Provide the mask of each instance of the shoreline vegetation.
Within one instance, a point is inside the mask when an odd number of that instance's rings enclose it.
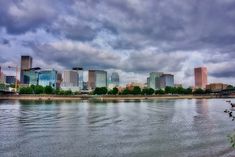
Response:
[[[223,95],[217,94],[207,90],[199,89],[192,90],[191,88],[175,87],[166,87],[165,89],[155,90],[151,88],[146,88],[142,89],[137,86],[130,88],[126,88],[120,91],[117,87],[112,88],[114,89],[109,90],[105,87],[97,88],[87,94],[77,92],[73,92],[70,90],[53,89],[50,85],[45,87],[37,85],[32,85],[28,87],[23,87],[19,88],[18,93],[20,94],[10,95],[0,95],[0,100],[6,99],[17,100],[143,100],[166,99],[201,99],[224,98],[235,98],[235,95]]]
[[[235,96],[225,96],[207,95],[150,95],[152,96],[146,95],[147,96],[141,95],[76,95],[72,96],[62,95],[35,95],[31,94],[29,95],[6,95],[0,96],[0,100],[148,100],[167,99],[206,99],[225,98],[235,98]]]

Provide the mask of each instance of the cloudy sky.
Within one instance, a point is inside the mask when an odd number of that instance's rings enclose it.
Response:
[[[64,69],[69,69],[76,65],[82,66],[86,69],[103,69],[109,72],[115,71],[119,72],[123,83],[134,81],[145,82],[149,72],[154,71],[158,71],[175,74],[176,83],[182,83],[186,85],[193,85],[193,67],[206,66],[209,72],[209,82],[222,82],[234,84],[235,72],[235,0],[120,0],[7,0],[0,0],[0,63],[7,74],[12,72],[6,69],[7,65],[14,64],[19,64],[21,55],[31,55],[34,59],[34,66],[39,66],[43,68],[54,68],[60,71]]]

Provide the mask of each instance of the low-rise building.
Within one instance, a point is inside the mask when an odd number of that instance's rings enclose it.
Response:
[[[129,90],[133,90],[134,86],[135,88],[136,86],[141,88],[142,89],[146,87],[146,85],[144,83],[132,82],[128,84],[127,83],[126,88]]]
[[[227,89],[228,85],[227,84],[219,83],[213,83],[206,85],[206,90],[209,90],[213,92],[217,92]]]
[[[6,77],[5,81],[6,79],[6,84],[15,84],[16,80],[16,77],[14,76],[6,76],[5,79]]]

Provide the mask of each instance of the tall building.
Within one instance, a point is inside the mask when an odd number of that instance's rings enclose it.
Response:
[[[38,85],[45,86],[43,87],[47,86],[50,86],[55,89],[57,88],[57,71],[55,70],[44,70],[39,72],[38,81]]]
[[[73,70],[76,70],[78,73],[78,85],[81,90],[84,89],[83,82],[84,82],[83,77],[83,68],[81,67],[74,67]]]
[[[120,75],[116,72],[113,72],[111,75],[111,84],[113,84],[115,86],[119,86],[120,81],[119,76]]]
[[[161,72],[151,72],[148,81],[149,79],[148,83],[149,81],[149,88],[151,88],[155,90],[160,88],[160,77],[164,74]]]
[[[66,87],[77,86],[78,88],[79,84],[79,76],[77,71],[73,70],[67,70],[63,72],[63,79],[62,86],[68,86]]]
[[[32,67],[32,62],[33,60],[31,56],[21,56],[21,65],[20,78],[20,82],[24,84],[25,84],[24,79],[24,73],[26,70],[30,70]]]
[[[98,70],[89,70],[88,73],[88,88],[93,90],[94,89],[97,87],[107,87],[107,73],[106,71]]]
[[[160,78],[160,88],[170,87],[174,87],[174,75],[170,74],[163,74]]]
[[[195,79],[195,86],[196,88],[200,88],[205,89],[207,84],[207,74],[208,76],[207,68],[205,67],[198,67],[200,68],[196,68],[194,69]]]

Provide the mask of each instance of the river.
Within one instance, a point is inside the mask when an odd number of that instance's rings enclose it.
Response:
[[[235,149],[232,149],[227,136],[234,132],[235,124],[223,111],[230,106],[222,99],[184,99],[180,100],[156,100],[134,101],[29,101],[14,101],[10,100],[0,101],[0,156],[3,157],[68,157],[120,157],[124,156],[129,157],[215,157],[231,157],[235,156]]]

